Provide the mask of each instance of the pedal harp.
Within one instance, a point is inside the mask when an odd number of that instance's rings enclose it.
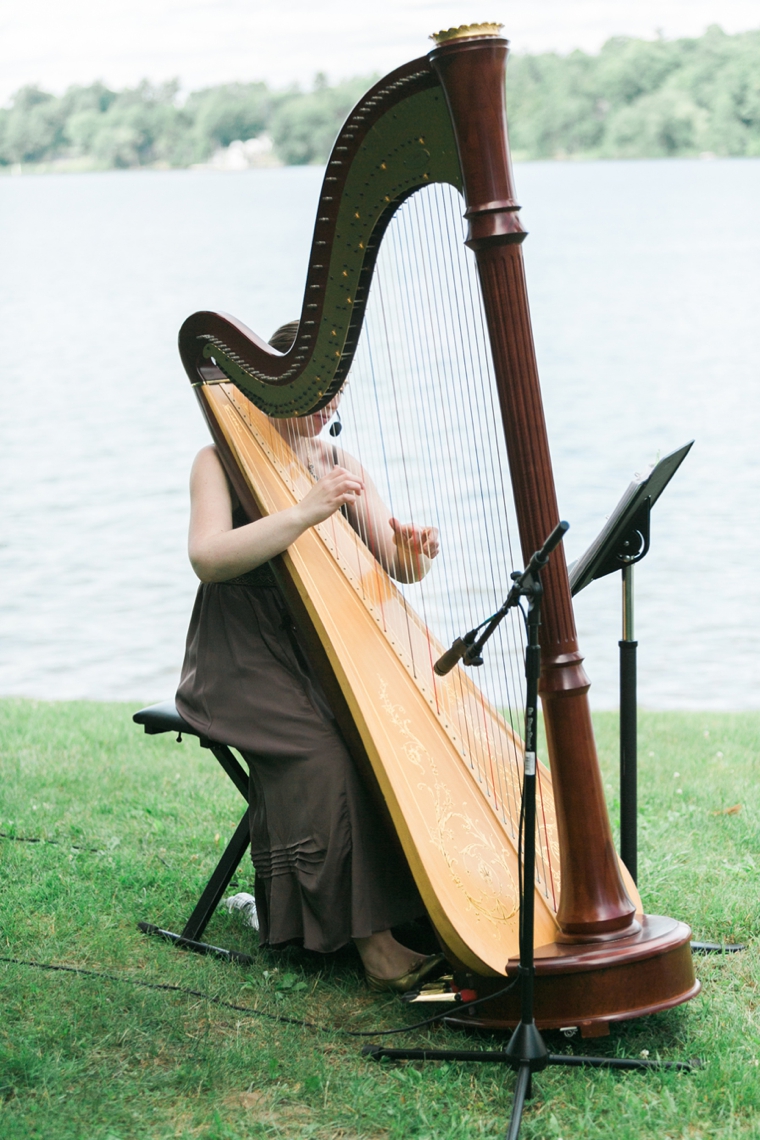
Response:
[[[540,546],[559,519],[529,315],[521,247],[524,237],[512,184],[504,94],[507,45],[497,25],[473,25],[437,35],[435,49],[377,82],[351,113],[333,148],[321,191],[298,333],[292,348],[281,355],[234,318],[213,312],[194,313],[180,331],[180,354],[233,484],[251,518],[290,506],[312,486],[308,466],[271,422],[322,410],[352,378],[342,409],[349,443],[372,474],[381,466],[392,502],[407,495],[406,512],[441,526],[442,554],[423,584],[394,584],[357,533],[338,515],[307,532],[276,561],[277,574],[357,760],[370,766],[442,944],[454,967],[483,996],[518,966],[517,833],[520,805],[519,697],[506,692],[507,673],[521,673],[519,629],[506,632],[499,659],[476,676],[460,668],[440,679],[431,666],[454,635],[468,628],[467,605],[482,619],[506,596],[511,563],[504,500],[513,498],[523,562]],[[634,886],[615,854],[600,776],[562,548],[544,574],[541,691],[550,768],[541,767],[536,882],[536,1017],[542,1027],[576,1025],[602,1033],[607,1023],[674,1006],[697,993],[686,926],[672,919],[642,915]],[[490,1006],[478,1022],[505,1025],[519,1020],[517,998]],[[461,194],[467,227],[462,244]]]

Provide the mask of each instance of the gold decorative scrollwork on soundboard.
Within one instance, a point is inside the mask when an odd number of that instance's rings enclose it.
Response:
[[[417,783],[418,792],[429,795],[433,808],[433,822],[428,824],[429,839],[442,855],[453,883],[464,895],[478,920],[484,918],[495,924],[507,922],[516,915],[518,908],[518,891],[514,876],[504,856],[504,849],[497,847],[492,836],[465,810],[466,804],[455,806],[449,787],[442,782],[435,761],[426,747],[413,732],[403,706],[391,702],[385,681],[378,675],[380,704],[391,723],[402,737],[404,754],[424,778]],[[480,881],[482,893],[473,891],[472,880]],[[461,831],[471,838],[461,845]],[[459,823],[460,836],[456,835],[453,823]]]

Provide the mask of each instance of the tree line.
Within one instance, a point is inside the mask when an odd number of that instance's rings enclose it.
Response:
[[[508,69],[508,106],[513,153],[518,159],[668,157],[701,155],[760,156],[760,30],[728,36],[715,25],[699,38],[649,41],[619,36],[608,41],[596,55],[578,51],[563,56],[555,53],[512,55]],[[59,97],[31,85],[21,88],[0,111],[0,166],[91,169],[188,166],[204,162],[234,141],[270,136],[274,159],[286,164],[323,163],[348,112],[371,83],[374,77],[357,78],[331,85],[319,74],[310,89],[273,90],[262,82],[226,84],[195,91],[182,101],[178,81],[157,85],[145,81],[135,88],[115,92],[102,83],[72,87]]]

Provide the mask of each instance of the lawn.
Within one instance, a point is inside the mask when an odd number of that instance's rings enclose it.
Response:
[[[360,1056],[362,1043],[342,1031],[411,1024],[419,1015],[396,999],[368,994],[353,949],[326,958],[294,949],[279,953],[257,951],[255,936],[236,916],[217,914],[206,932],[210,941],[252,952],[257,964],[246,968],[182,952],[136,931],[141,918],[176,930],[191,908],[241,813],[242,800],[211,757],[191,740],[146,737],[131,722],[129,705],[0,700],[0,853],[3,875],[1,956],[40,963],[76,966],[113,975],[107,979],[0,961],[0,1137],[4,1140],[114,1140],[182,1138],[245,1140],[250,1137],[448,1140],[504,1135],[515,1077],[499,1066],[376,1064]],[[538,1076],[520,1135],[529,1138],[680,1138],[698,1140],[760,1137],[760,1012],[758,1008],[760,907],[760,714],[642,714],[640,718],[640,887],[647,911],[683,917],[699,939],[749,943],[744,953],[698,959],[703,994],[685,1007],[613,1028],[611,1037],[590,1043],[598,1053],[705,1060],[698,1072],[649,1074],[554,1070]],[[596,724],[611,812],[616,817],[617,718],[603,713]],[[462,1038],[436,1026],[397,1037],[398,1044],[456,1046]],[[307,1028],[227,1008],[199,994],[270,1015],[308,1020],[319,1028]],[[583,1051],[586,1043],[548,1033],[549,1049]],[[251,890],[252,874],[247,860],[235,881],[239,890]],[[197,995],[138,986],[135,982],[185,987]],[[470,1038],[469,1047],[495,1048],[496,1037]]]

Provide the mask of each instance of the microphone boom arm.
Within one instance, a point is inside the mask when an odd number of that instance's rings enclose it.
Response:
[[[483,662],[481,651],[510,609],[517,605],[522,596],[536,597],[541,593],[540,572],[547,565],[551,553],[563,538],[570,524],[563,520],[553,530],[540,550],[533,554],[525,570],[511,574],[514,583],[504,603],[489,620],[483,634],[478,634],[484,623],[454,641],[449,649],[434,664],[435,673],[442,676],[451,671],[460,660],[466,666],[480,666]]]

